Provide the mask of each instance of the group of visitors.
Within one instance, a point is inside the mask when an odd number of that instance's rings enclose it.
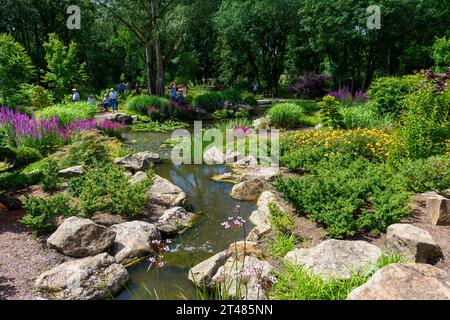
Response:
[[[169,88],[168,92],[170,97],[170,100],[174,103],[176,103],[181,106],[185,106],[186,104],[184,97],[184,93],[186,92],[186,87],[184,86],[178,86],[173,82],[171,82]]]
[[[102,103],[96,106],[103,107],[103,112],[109,112],[109,109],[111,106],[113,114],[117,112],[119,107],[118,92],[112,87],[108,94],[105,94]],[[81,102],[81,97],[79,92],[75,87],[72,91],[72,102],[75,103]],[[128,83],[124,84],[119,84],[119,93],[124,97],[128,90]],[[90,104],[95,105],[95,95],[90,95],[86,101]]]
[[[112,112],[115,113],[118,111],[119,104],[118,99],[118,95],[117,91],[113,88],[112,88],[109,93],[110,94],[105,94],[105,95],[102,102],[99,106],[103,107],[103,112],[109,112],[109,107],[113,108],[112,109]]]

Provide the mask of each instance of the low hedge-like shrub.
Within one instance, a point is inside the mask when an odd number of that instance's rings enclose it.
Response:
[[[127,109],[132,112],[143,115],[148,116],[149,114],[149,110],[154,109],[163,112],[168,108],[170,104],[169,100],[161,97],[155,96],[144,95],[140,95],[132,98],[127,102]]]
[[[368,97],[375,105],[378,115],[391,115],[397,119],[404,110],[403,99],[409,94],[415,91],[419,87],[422,80],[420,76],[412,75],[414,76],[396,77],[384,77],[374,80],[367,93]]]
[[[268,116],[270,120],[270,124],[278,128],[286,128],[284,129],[300,127],[302,124],[303,109],[300,105],[293,103],[280,103],[282,104],[277,104],[272,107],[268,112]]]
[[[83,102],[79,103],[73,103],[56,105],[42,109],[37,113],[38,117],[46,119],[57,117],[61,126],[66,126],[76,120],[83,120],[90,119],[94,117],[96,113],[96,106],[90,104],[88,103]]]

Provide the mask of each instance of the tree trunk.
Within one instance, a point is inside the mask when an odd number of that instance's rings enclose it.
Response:
[[[160,96],[164,96],[164,87],[165,83],[164,78],[164,62],[162,56],[161,42],[158,33],[158,28],[157,28],[159,12],[158,0],[150,0],[151,14],[152,21],[152,25],[154,32],[154,40],[156,59],[157,64],[156,85],[156,94]]]
[[[152,52],[152,48],[149,44],[145,46],[146,58],[147,78],[147,90],[149,94],[156,94],[156,88],[154,80],[152,65],[152,59],[153,57]]]

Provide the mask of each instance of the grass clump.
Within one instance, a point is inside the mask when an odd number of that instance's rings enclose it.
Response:
[[[268,115],[271,125],[278,128],[290,129],[294,128],[299,127],[303,124],[302,118],[304,113],[303,111],[303,107],[295,103],[283,103],[274,105],[269,111]]]
[[[132,98],[128,101],[126,106],[128,110],[134,113],[146,116],[150,115],[149,114],[149,110],[152,108],[157,110],[162,111],[169,107],[170,103],[167,99],[161,97],[155,96],[144,95],[140,95]]]
[[[90,104],[86,102],[81,102],[79,103],[75,103],[61,104],[48,107],[38,111],[37,116],[40,118],[48,119],[50,118],[57,117],[61,126],[66,126],[75,121],[76,120],[84,120],[93,118],[95,115],[97,110],[96,106]]]
[[[284,263],[284,270],[280,272],[276,272],[277,282],[272,289],[271,294],[274,299],[281,300],[346,300],[348,296],[353,290],[367,282],[374,273],[388,265],[395,263],[405,263],[404,259],[397,255],[387,255],[383,254],[375,265],[369,268],[370,271],[365,275],[354,274],[348,279],[343,280],[331,278],[327,280],[318,274],[315,274],[305,267],[296,266],[290,263]]]

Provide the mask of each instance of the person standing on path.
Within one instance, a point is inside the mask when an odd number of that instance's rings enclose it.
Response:
[[[170,85],[169,90],[169,94],[171,101],[176,101],[177,97],[177,89],[175,83],[172,82]]]
[[[72,90],[72,102],[75,103],[80,102],[81,100],[80,94],[79,93],[77,89],[75,88],[73,89]]]
[[[117,93],[115,89],[113,88],[112,88],[109,95],[110,100],[110,104],[112,108],[114,114],[118,109],[119,105],[117,99]]]

